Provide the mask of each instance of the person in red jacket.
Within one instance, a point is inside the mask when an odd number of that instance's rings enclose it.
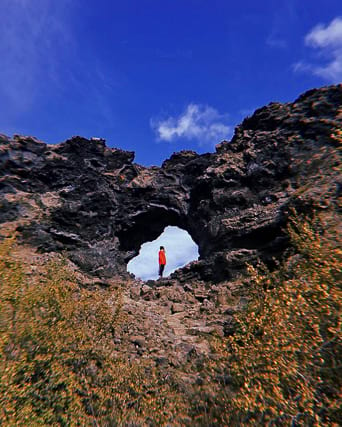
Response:
[[[162,277],[163,277],[163,273],[166,263],[166,261],[165,250],[163,246],[160,246],[159,257],[159,276]]]

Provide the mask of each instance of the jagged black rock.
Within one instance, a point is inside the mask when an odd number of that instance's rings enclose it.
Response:
[[[77,136],[57,145],[48,145],[34,138],[16,135],[12,138],[0,135],[0,223],[22,219],[17,228],[21,239],[37,247],[43,252],[62,251],[85,272],[95,277],[127,276],[126,263],[136,255],[142,243],[157,238],[166,225],[175,225],[187,230],[199,247],[200,259],[174,274],[179,280],[194,277],[204,280],[218,281],[232,279],[245,268],[246,262],[254,262],[259,259],[269,262],[286,248],[287,241],[283,231],[291,204],[299,188],[311,187],[318,172],[309,165],[316,155],[326,149],[334,149],[338,143],[331,135],[342,127],[342,84],[311,90],[302,95],[293,103],[273,103],[257,110],[237,127],[231,142],[223,142],[216,147],[216,152],[200,155],[192,151],[184,151],[174,154],[159,167],[144,167],[134,163],[134,153],[108,148],[103,140],[91,140]],[[338,188],[338,174],[332,169],[327,191],[334,195]],[[310,203],[309,197],[301,207]]]

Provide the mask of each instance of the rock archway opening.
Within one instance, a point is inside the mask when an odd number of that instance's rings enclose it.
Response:
[[[176,226],[167,226],[157,239],[142,244],[138,255],[129,261],[127,267],[127,271],[134,274],[138,278],[145,280],[154,280],[158,279],[158,254],[160,246],[165,246],[167,262],[164,273],[164,277],[168,276],[176,270],[199,258],[199,252],[197,244],[193,240],[187,231]]]

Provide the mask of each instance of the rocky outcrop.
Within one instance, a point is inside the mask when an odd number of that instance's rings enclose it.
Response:
[[[48,145],[34,138],[16,135],[12,138],[0,135],[0,218],[2,233],[17,230],[21,239],[44,252],[63,252],[85,273],[103,278],[117,276],[129,278],[126,269],[128,261],[137,254],[141,244],[158,236],[167,225],[175,225],[187,230],[199,247],[200,259],[173,275],[183,284],[192,278],[207,281],[233,280],[245,268],[246,262],[253,262],[259,258],[269,263],[287,247],[283,230],[290,207],[294,205],[300,209],[308,209],[314,204],[334,203],[339,186],[339,172],[332,167],[322,176],[315,165],[316,160],[334,162],[335,150],[338,143],[334,136],[342,123],[342,85],[308,91],[291,104],[272,103],[257,110],[237,127],[232,141],[219,143],[215,153],[199,155],[191,151],[175,153],[159,167],[144,167],[134,163],[134,153],[108,148],[102,140],[90,140],[77,136],[57,145]],[[175,301],[174,314],[182,313],[180,305]],[[329,198],[323,196],[313,197],[313,187],[318,194],[329,194]]]

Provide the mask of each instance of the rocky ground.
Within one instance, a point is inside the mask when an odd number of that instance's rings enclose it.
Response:
[[[159,281],[144,283],[134,281],[130,284],[129,293],[125,292],[123,310],[132,316],[133,320],[130,332],[130,340],[136,346],[138,354],[144,357],[152,357],[156,363],[178,367],[192,355],[199,355],[208,356],[210,352],[210,338],[217,336],[222,336],[232,333],[234,321],[232,315],[240,309],[246,299],[240,297],[241,291],[239,284],[223,282],[210,287],[203,282],[194,281],[190,284],[180,285],[178,281],[164,279]]]
[[[113,354],[138,363],[146,359],[151,360],[163,371],[168,373],[181,384],[195,384],[202,379],[199,372],[187,371],[190,365],[211,357],[213,343],[217,337],[228,336],[234,332],[234,314],[242,309],[248,301],[248,291],[239,280],[232,282],[227,281],[214,284],[196,280],[181,283],[178,279],[165,278],[154,281],[145,282],[131,278],[126,281],[119,279],[102,279],[85,274],[73,263],[69,261],[67,266],[73,273],[79,285],[97,292],[107,291],[108,302],[115,310],[120,309],[120,321],[113,339]],[[51,252],[43,254],[28,245],[22,244],[15,246],[14,256],[23,262],[24,269],[28,277],[35,274],[42,278],[41,273],[49,261],[60,259],[60,254]]]

